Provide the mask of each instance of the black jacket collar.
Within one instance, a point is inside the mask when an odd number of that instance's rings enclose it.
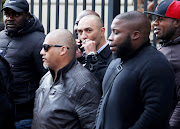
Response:
[[[105,59],[109,57],[110,54],[111,56],[112,51],[111,53],[109,44],[98,54],[102,57],[105,58]]]
[[[76,61],[75,57],[72,61],[71,59],[71,62],[65,66],[57,72],[57,77],[55,81],[56,82],[68,72],[76,62]],[[54,80],[55,74],[54,70],[51,70],[50,68],[50,72]]]
[[[121,58],[123,62],[129,59],[134,57],[135,56],[144,48],[151,45],[149,41],[149,40],[145,42],[139,47],[139,48],[128,54],[125,58]]]
[[[167,41],[165,40],[161,40],[159,43],[164,47],[172,45],[180,44],[180,36],[178,37],[174,40]]]

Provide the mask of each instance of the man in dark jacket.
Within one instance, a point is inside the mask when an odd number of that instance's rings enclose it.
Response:
[[[103,84],[103,97],[102,102],[100,106],[98,117],[96,123],[96,128],[99,129],[168,129],[168,122],[171,110],[173,94],[174,77],[173,70],[171,66],[165,56],[160,52],[155,49],[149,42],[149,38],[150,30],[151,26],[149,21],[145,15],[139,12],[135,11],[131,11],[116,16],[111,25],[112,32],[109,38],[110,42],[110,48],[113,53],[117,58],[111,62],[108,68],[104,77]]]
[[[104,32],[105,34],[105,28],[103,27],[103,23],[101,19],[98,16],[94,15],[86,15],[88,16],[84,16],[79,22],[78,27],[77,33],[78,31],[78,37],[81,42],[80,44],[83,45],[79,48],[83,49],[83,54],[80,56],[83,56],[85,58],[84,62],[82,62],[87,69],[98,79],[100,83],[102,83],[104,75],[108,66],[112,59],[112,53],[110,50],[109,44],[105,39]]]
[[[74,37],[68,30],[62,29],[58,29],[48,34],[45,39],[41,53],[44,64],[43,62],[44,67],[50,70],[45,74],[40,83],[40,86],[36,92],[32,129],[91,129],[94,125],[97,110],[101,96],[101,89],[98,80],[85,68],[76,60],[76,43]]]
[[[39,53],[41,49],[45,36],[44,33],[44,29],[42,25],[38,19],[34,16],[29,13],[29,3],[25,0],[6,0],[3,6],[4,16],[5,30],[0,32],[0,48],[3,52],[3,55],[10,65],[14,76],[14,84],[15,88],[14,91],[14,95],[16,107],[16,114],[17,128],[30,128],[32,122],[33,108],[34,102],[35,92],[39,85],[39,81],[46,71],[43,67],[41,57]],[[25,127],[23,126],[25,123]]]
[[[0,57],[0,105],[0,129],[13,129],[15,128],[14,123],[14,104],[12,95],[13,89],[13,78],[9,63],[1,56]]]
[[[174,106],[175,108],[171,117],[170,122],[171,129],[180,129],[180,1],[166,0],[168,1],[162,1],[157,7],[155,11],[156,12],[148,12],[148,13],[156,15],[156,19],[153,23],[154,27],[154,34],[155,32],[157,38],[160,39],[161,39],[160,44],[162,44],[162,47],[160,49],[160,50],[168,59],[171,64],[172,64],[175,75],[175,87],[174,102]]]

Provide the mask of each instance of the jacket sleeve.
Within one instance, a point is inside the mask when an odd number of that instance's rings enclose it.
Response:
[[[41,48],[42,50],[42,46],[44,39],[44,37],[42,37],[39,41],[37,46],[36,47],[34,51],[34,56],[33,54],[34,58],[34,65],[36,72],[37,70],[38,76],[37,74],[38,79],[39,81],[44,74],[45,76],[45,74],[47,71],[43,66],[42,58],[40,54]]]
[[[14,104],[12,96],[13,86],[13,76],[8,63],[4,58],[0,56],[0,104],[1,102],[0,111],[0,129],[14,129]]]
[[[171,64],[172,64],[175,76],[175,88],[174,88],[173,109],[174,109],[172,115],[170,119],[170,126],[179,127],[180,129],[180,116],[179,118],[180,114],[180,61],[179,63],[180,57],[180,50],[179,52],[180,46],[180,36],[179,39],[179,43],[178,40],[177,40],[173,42],[177,45],[172,45],[164,47],[163,46],[160,50],[168,59]],[[179,44],[176,44],[177,43]]]
[[[90,129],[94,126],[96,117],[97,110],[101,97],[101,91],[99,85],[93,83],[93,82],[89,82],[84,85],[77,94],[77,100],[76,111],[78,115],[82,129]]]
[[[106,60],[100,59],[97,55],[98,58],[96,62],[92,62],[88,59],[87,58],[87,62],[85,66],[99,81],[101,84],[103,80],[103,78],[104,76],[108,66],[110,62],[109,60],[112,60],[110,59],[108,60],[107,58]]]
[[[169,118],[172,106],[173,92],[174,82],[174,78],[173,71],[168,62],[163,61],[150,61],[142,68],[141,72],[140,81],[141,83],[139,88],[144,106],[144,111],[141,115],[137,121],[130,129],[143,129],[151,127],[155,127],[162,128],[164,127],[160,127],[162,123],[166,122],[168,126],[168,118]],[[152,63],[156,62],[156,64]]]
[[[90,71],[99,81],[100,82],[102,83],[104,75],[108,66],[109,65],[105,62],[101,60],[98,61],[94,64],[90,63],[88,67],[88,68]]]
[[[113,59],[112,57],[112,53],[110,49],[110,47],[108,44],[101,52],[96,55],[97,58],[93,57],[95,58],[91,57],[93,58],[88,58],[88,55],[86,59],[86,63],[85,67],[98,79],[101,84],[103,80],[103,78],[104,76],[108,66],[112,60]]]

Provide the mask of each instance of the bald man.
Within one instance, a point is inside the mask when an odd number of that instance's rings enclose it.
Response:
[[[94,15],[100,18],[99,14],[92,10],[84,10],[81,12],[80,13],[76,19],[74,27],[74,31],[77,36],[77,30],[79,22],[84,16],[90,15]]]
[[[95,77],[85,68],[81,64],[77,62],[76,57],[76,43],[74,37],[68,30],[63,29],[59,29],[52,32],[47,35],[43,44],[43,47],[40,53],[42,56],[44,69],[45,68],[49,70],[40,81],[40,86],[36,92],[34,112],[33,122],[32,129],[91,129],[94,125],[97,109],[101,96],[101,92],[99,83]]]
[[[132,11],[117,15],[114,19],[111,25],[111,34],[109,38],[110,44],[110,48],[116,58],[111,63],[108,68],[104,77],[103,84],[103,97],[99,111],[98,117],[96,121],[96,129],[163,129],[168,129],[168,122],[170,115],[173,95],[174,77],[172,68],[165,56],[160,52],[150,45],[149,41],[150,27],[150,23],[145,15],[137,11]]]
[[[78,27],[78,37],[81,42],[81,45],[83,45],[79,48],[83,49],[83,52],[82,57],[84,57],[84,63],[83,61],[80,63],[84,64],[87,69],[90,70],[91,73],[98,79],[101,84],[106,70],[108,66],[112,59],[112,53],[110,50],[109,44],[108,43],[105,39],[104,32],[105,34],[105,28],[103,27],[103,23],[101,19],[95,15],[86,15],[88,16],[84,16],[79,22]]]

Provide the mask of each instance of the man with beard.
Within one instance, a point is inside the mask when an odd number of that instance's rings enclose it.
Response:
[[[171,110],[173,94],[174,77],[172,68],[165,56],[160,52],[150,45],[149,41],[149,37],[151,26],[149,21],[145,15],[137,11],[132,11],[117,15],[112,22],[111,27],[112,32],[109,38],[110,44],[110,48],[113,54],[116,58],[111,62],[107,70],[103,80],[103,95],[102,100],[99,107],[97,120],[96,121],[96,129],[129,129],[127,128],[136,129],[168,129],[168,122]]]
[[[16,127],[17,129],[21,128],[25,129],[27,128],[31,128],[35,92],[39,85],[40,78],[47,72],[43,67],[41,57],[39,53],[41,49],[45,36],[44,33],[44,29],[42,25],[38,19],[33,15],[29,14],[29,3],[25,0],[6,0],[1,11],[4,11],[4,16],[5,30],[0,32],[0,52],[9,63],[12,69],[13,74],[14,78],[14,95],[16,110],[16,117],[15,115],[16,123]]]
[[[62,29],[57,29],[47,35],[43,44],[43,47],[40,53],[44,62],[44,67],[50,70],[45,74],[40,83],[40,86],[36,92],[35,106],[33,120],[32,129],[90,129],[94,126],[96,115],[97,109],[100,101],[101,95],[101,89],[98,80],[85,68],[76,60],[76,43],[74,37],[68,30]]]
[[[156,15],[156,19],[153,23],[154,27],[154,34],[155,32],[157,38],[162,40],[160,42],[160,43],[162,46],[160,49],[160,50],[168,59],[171,64],[172,64],[175,75],[175,86],[174,103],[173,107],[175,108],[172,115],[169,124],[170,122],[171,129],[180,129],[180,50],[179,52],[180,48],[180,1],[177,1],[170,0],[166,1],[162,1],[157,7],[155,11],[156,12],[147,12],[154,15]]]

